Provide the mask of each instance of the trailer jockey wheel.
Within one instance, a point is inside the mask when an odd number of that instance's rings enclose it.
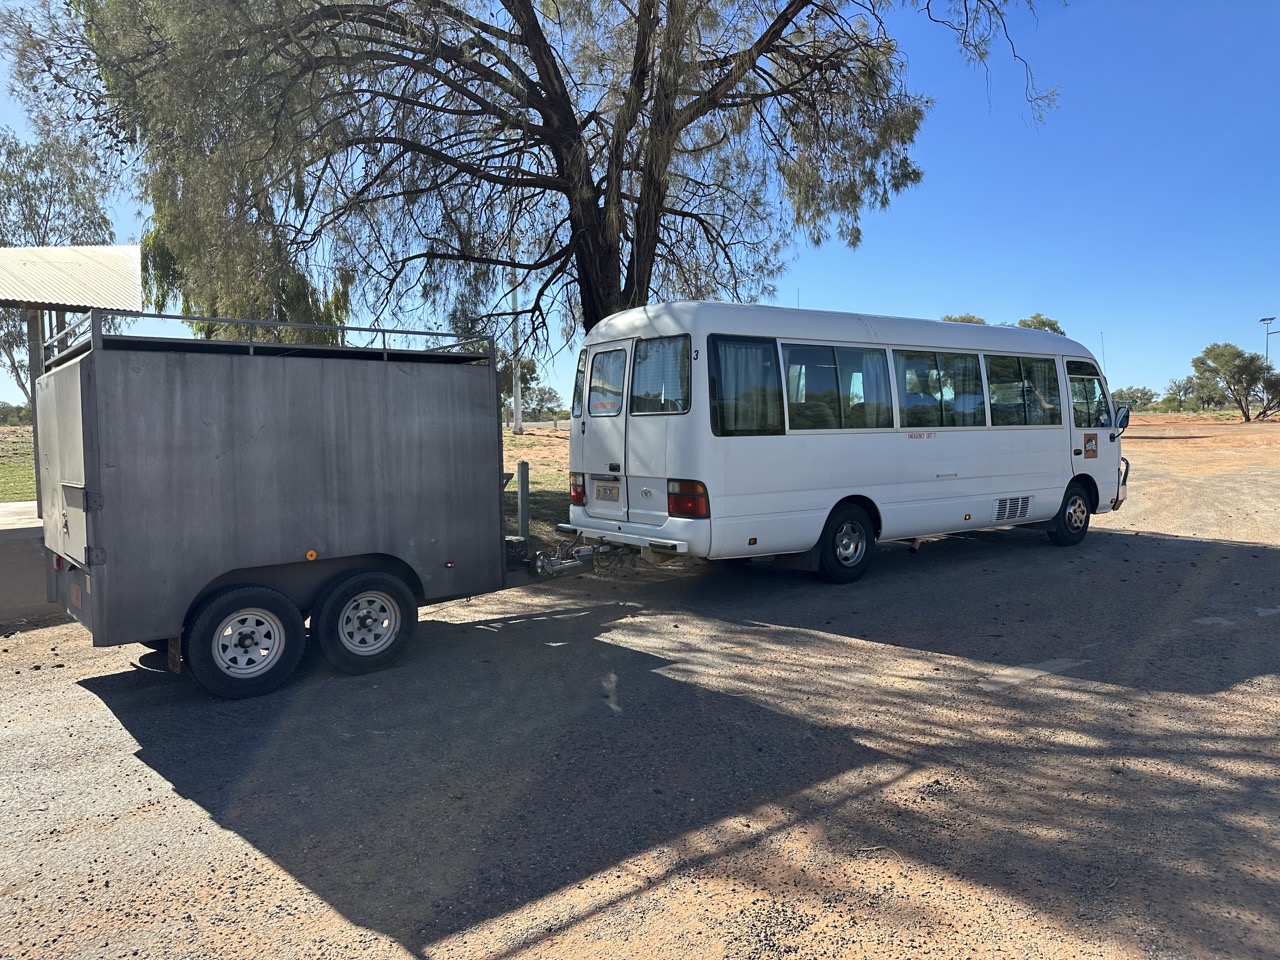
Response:
[[[337,669],[350,673],[366,673],[388,665],[403,653],[417,625],[418,607],[410,590],[399,578],[377,571],[361,571],[340,577],[323,589],[313,612],[311,630],[313,639],[318,640],[326,658]]]
[[[192,676],[208,692],[224,698],[244,698],[268,693],[284,683],[300,661],[305,643],[306,632],[301,613],[293,602],[282,593],[265,587],[243,586],[229,588],[211,597],[200,607],[182,641],[183,658]]]

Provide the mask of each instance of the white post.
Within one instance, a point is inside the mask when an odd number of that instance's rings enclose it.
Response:
[[[512,393],[513,413],[512,433],[518,435],[523,434],[520,370],[520,337],[518,315],[519,306],[518,287],[514,264],[511,271],[512,293],[513,342],[512,363],[513,389]],[[515,239],[512,235],[512,259],[514,262],[515,246]]]

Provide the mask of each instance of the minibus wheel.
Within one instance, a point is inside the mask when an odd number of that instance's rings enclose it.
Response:
[[[1081,542],[1088,530],[1090,519],[1090,504],[1088,494],[1082,485],[1073,482],[1067,487],[1061,506],[1048,531],[1048,535],[1052,542],[1060,546],[1073,546]]]
[[[875,528],[867,512],[854,503],[840,504],[834,509],[825,526],[818,547],[818,577],[832,583],[851,583],[863,576],[871,564],[875,549]]]

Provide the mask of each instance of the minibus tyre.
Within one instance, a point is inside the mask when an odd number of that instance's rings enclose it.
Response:
[[[388,666],[405,651],[417,626],[418,608],[411,590],[397,577],[376,570],[363,570],[340,577],[322,591],[320,601],[312,616],[312,638],[318,641],[325,657],[332,666],[346,673],[363,674]]]
[[[828,519],[818,545],[818,577],[830,583],[851,583],[863,576],[871,564],[875,550],[875,528],[865,510],[855,504],[850,503],[837,506]]]
[[[1066,489],[1062,503],[1048,531],[1048,536],[1053,543],[1060,546],[1074,546],[1081,542],[1088,531],[1090,518],[1090,504],[1088,494],[1081,484],[1073,482]]]
[[[200,607],[182,638],[182,656],[188,671],[199,685],[213,695],[228,699],[239,699],[263,695],[276,689],[288,679],[301,660],[306,638],[306,626],[298,608],[284,593],[262,586],[238,586],[228,588],[212,596]]]

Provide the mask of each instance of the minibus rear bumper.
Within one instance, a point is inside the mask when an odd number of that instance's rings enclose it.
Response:
[[[582,507],[570,506],[570,523],[557,525],[558,532],[571,536],[579,536],[585,540],[650,550],[675,556],[707,557],[710,549],[711,533],[711,521],[706,519],[669,518],[660,526],[628,522],[601,520],[589,517]]]

